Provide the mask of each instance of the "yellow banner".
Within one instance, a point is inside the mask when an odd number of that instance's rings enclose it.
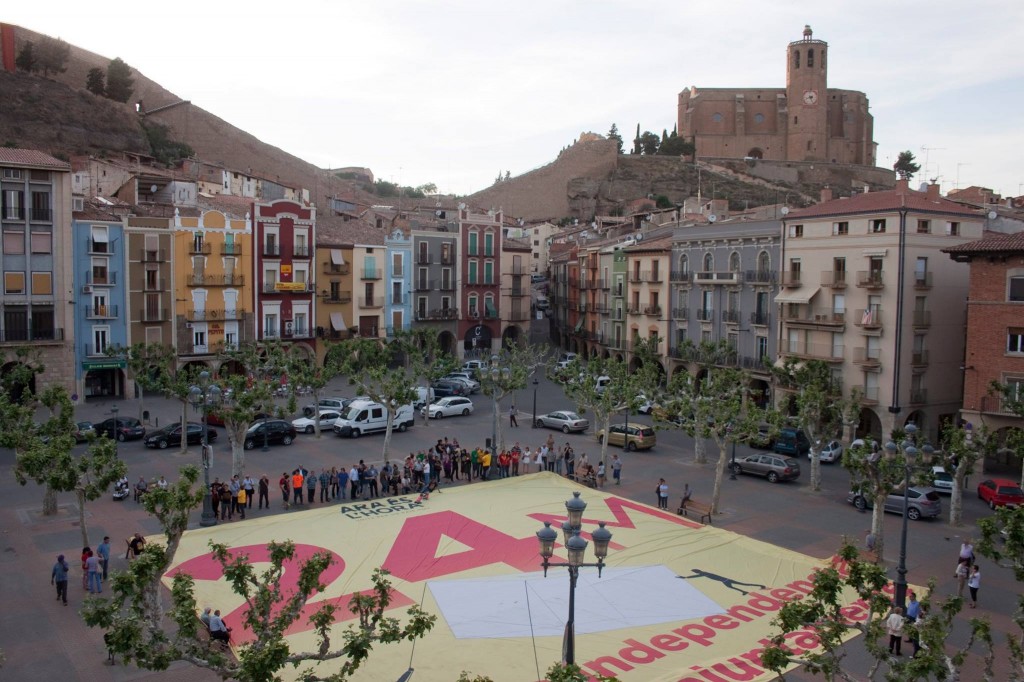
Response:
[[[275,283],[275,289],[281,291],[304,291],[307,287],[306,283],[302,282],[283,282],[279,281]]]
[[[210,540],[222,542],[257,563],[266,559],[266,542],[288,538],[295,542],[301,559],[325,548],[336,560],[322,577],[328,588],[306,607],[311,614],[321,599],[345,606],[352,595],[370,589],[372,569],[381,565],[390,571],[395,593],[393,616],[401,618],[409,604],[420,603],[439,620],[423,641],[377,648],[367,665],[353,680],[396,680],[412,662],[416,680],[452,681],[464,670],[492,677],[497,682],[540,680],[550,665],[560,659],[569,598],[567,568],[553,568],[543,577],[536,533],[547,520],[557,529],[566,518],[564,503],[580,487],[554,474],[542,473],[444,490],[417,504],[415,495],[338,504],[190,531],[184,534],[172,572],[182,569],[195,577],[198,605],[221,609],[236,645],[252,636],[241,629],[244,603],[229,589],[207,547]],[[582,488],[587,505],[583,525],[585,539],[601,520],[613,534],[606,566],[600,579],[595,568],[581,568],[575,601],[576,661],[586,671],[631,681],[771,680],[758,656],[781,604],[808,593],[819,560],[689,520],[609,493]],[[293,650],[314,650],[314,636],[304,618],[288,634]],[[808,630],[790,634],[787,644],[797,655],[818,645],[816,636]],[[866,609],[850,597],[847,614],[851,620],[866,619]],[[346,608],[334,638],[353,621]],[[295,568],[284,571],[282,586],[295,579]],[[554,560],[565,561],[560,539]],[[585,561],[594,561],[591,547]]]

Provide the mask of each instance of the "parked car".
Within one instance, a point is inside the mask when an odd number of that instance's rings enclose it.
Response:
[[[473,412],[475,406],[469,398],[460,396],[451,396],[442,398],[431,404],[423,408],[422,412],[433,419],[460,415],[465,416]]]
[[[844,448],[842,444],[836,440],[831,440],[819,449],[819,457],[821,462],[833,463],[842,459]],[[807,454],[808,459],[811,460],[811,451],[809,450]],[[821,444],[819,440],[819,445]]]
[[[575,431],[582,432],[588,429],[590,424],[588,420],[581,417],[574,412],[570,411],[557,411],[536,417],[536,426],[559,429],[564,433],[569,433]]]
[[[431,387],[436,398],[452,396],[461,396],[466,394],[466,389],[464,384],[460,382],[456,382],[442,379],[434,382]]]
[[[907,517],[912,520],[937,517],[941,514],[941,499],[934,488],[926,486],[913,486],[907,490]],[[885,512],[902,514],[904,510],[904,500],[903,489],[893,491],[887,496],[884,507]],[[848,496],[847,501],[862,511],[873,507],[871,496],[859,491],[851,491]]]
[[[319,414],[319,422],[321,431],[331,430],[334,424],[342,415],[338,410],[321,410]],[[312,417],[303,417],[292,420],[292,426],[299,432],[310,434],[315,432],[316,419]]]
[[[443,377],[443,380],[461,383],[464,385],[467,394],[475,393],[479,391],[481,387],[480,383],[468,372],[453,372]]]
[[[462,366],[462,370],[473,373],[474,377],[479,376],[479,373],[487,369],[487,362],[480,360],[466,360]]]
[[[414,410],[419,410],[436,400],[435,393],[431,387],[416,387],[415,389],[417,396],[413,403]]]
[[[144,443],[147,447],[165,449],[169,446],[181,446],[181,426],[180,421],[152,432],[144,439]],[[187,445],[203,444],[203,435],[204,429],[208,430],[207,442],[211,443],[217,441],[218,433],[214,428],[204,427],[202,423],[192,422],[187,423],[186,437]]]
[[[74,436],[77,443],[83,442],[96,435],[96,431],[91,421],[80,421],[75,424]]]
[[[265,442],[277,444],[290,445],[296,437],[296,430],[289,422],[279,419],[274,419],[253,423],[246,432],[244,440],[244,449],[249,450],[261,445]]]
[[[211,412],[207,416],[206,423],[210,426],[219,426],[224,427],[225,423],[223,415],[221,413]],[[253,414],[251,423],[262,420],[277,418],[273,415],[262,412],[257,412]]]
[[[315,406],[312,404],[306,405],[303,409],[303,415],[306,417],[313,417],[317,410],[333,410],[341,412],[354,400],[369,400],[368,396],[358,396],[354,398],[336,397],[331,397],[321,398]]]
[[[941,466],[932,466],[932,485],[938,493],[951,494],[953,487],[953,476]]]
[[[137,418],[125,417],[109,418],[98,424],[94,425],[95,433],[99,436],[105,435],[110,438],[115,438],[119,441],[123,442],[129,440],[140,439],[144,437],[146,432],[144,427]]]
[[[758,433],[747,441],[751,447],[762,449],[771,449],[775,440],[771,435],[772,428],[767,424],[761,424],[758,428]]]
[[[660,405],[647,397],[642,393],[636,396],[637,412],[641,414],[652,414],[655,409],[659,409]]]
[[[776,454],[753,454],[736,460],[731,466],[732,472],[736,474],[749,474],[763,476],[770,482],[775,483],[782,481],[796,480],[800,475],[800,467],[797,459]]]
[[[546,296],[542,295],[537,295],[535,302],[535,306],[537,310],[545,311],[550,308],[550,304],[549,300]]]
[[[810,449],[810,442],[803,430],[792,427],[783,427],[775,439],[772,447],[774,452],[786,455],[801,456],[809,453]]]
[[[656,435],[653,428],[640,424],[631,424],[627,427],[624,423],[610,425],[608,439],[610,445],[624,446],[629,451],[653,448],[656,444]],[[604,441],[606,431],[602,429],[597,432],[597,439],[599,443]],[[628,430],[628,441],[627,438],[627,428]]]
[[[546,275],[537,273],[533,273],[531,276],[531,283],[534,284],[543,282],[547,280]]]
[[[978,497],[989,504],[991,510],[1003,506],[1016,507],[1024,503],[1024,493],[1016,481],[1000,478],[982,480],[978,487]]]
[[[858,438],[851,443],[851,449],[860,448],[869,448],[871,453],[876,453],[880,452],[880,446],[878,441],[873,440],[867,441],[861,438]]]
[[[384,405],[368,400],[356,400],[349,404],[342,416],[336,421],[333,427],[334,432],[339,436],[355,438],[367,433],[387,431],[388,412]],[[415,424],[415,415],[411,403],[400,407],[394,417],[392,423],[394,428],[402,432]]]

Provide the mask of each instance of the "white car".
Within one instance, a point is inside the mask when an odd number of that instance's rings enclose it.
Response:
[[[460,396],[449,396],[441,399],[423,408],[422,412],[426,414],[433,419],[459,415],[466,416],[473,412],[474,408],[473,402],[468,398]]]
[[[820,461],[830,463],[842,460],[844,447],[838,440],[831,440],[820,448]],[[811,459],[811,454],[808,450],[808,459]]]
[[[586,431],[589,427],[589,421],[581,417],[574,412],[570,411],[557,411],[543,415],[539,415],[536,419],[536,426],[559,429],[566,433],[577,431],[581,432]]]
[[[932,485],[938,493],[951,495],[953,488],[953,477],[951,473],[946,471],[943,466],[932,466]]]
[[[487,367],[487,362],[480,360],[468,360],[463,363],[462,367],[462,371],[471,373],[484,371]]]
[[[474,379],[471,373],[467,371],[468,372],[453,372],[443,377],[444,380],[459,382],[465,386],[468,393],[475,393],[479,391],[481,387],[480,383]]]
[[[330,431],[333,427],[335,423],[341,416],[340,412],[333,410],[321,410],[319,415],[320,419],[320,427],[321,431]],[[315,429],[315,419],[308,417],[301,417],[292,421],[292,426],[299,432],[310,434],[314,433]]]
[[[649,399],[642,393],[636,397],[637,412],[641,414],[652,414],[653,410],[660,407],[657,403]]]

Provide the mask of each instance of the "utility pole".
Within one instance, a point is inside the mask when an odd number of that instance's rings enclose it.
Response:
[[[923,169],[923,173],[924,177],[928,177],[929,171],[929,160],[931,151],[938,151],[947,149],[943,148],[930,147],[922,145],[921,149],[925,154],[925,161]]]

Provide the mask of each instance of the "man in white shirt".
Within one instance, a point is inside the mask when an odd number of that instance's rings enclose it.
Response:
[[[228,628],[222,619],[220,610],[218,608],[209,619],[209,626],[211,638],[224,642],[225,644],[229,643],[231,628]]]

